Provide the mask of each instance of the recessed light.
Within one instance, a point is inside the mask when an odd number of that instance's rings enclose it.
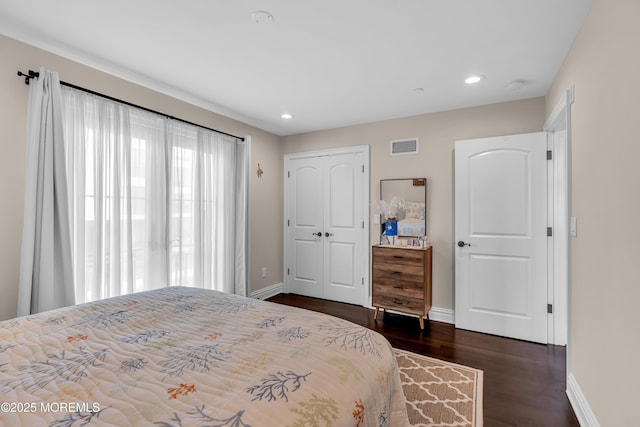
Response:
[[[293,118],[293,115],[289,113],[283,113],[281,116],[281,118],[285,119],[289,119]]]
[[[473,76],[469,76],[465,81],[466,84],[470,85],[475,84],[483,80],[484,80],[485,76],[483,75],[471,75]]]

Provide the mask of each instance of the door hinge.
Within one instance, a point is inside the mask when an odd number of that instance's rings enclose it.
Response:
[[[366,166],[362,165],[362,173],[366,172],[365,171],[365,167]]]
[[[552,314],[553,312],[553,305],[551,304],[547,304],[547,312],[548,314]]]
[[[548,150],[546,154],[547,156],[547,160],[552,160],[552,151],[550,150]]]
[[[290,171],[287,172],[287,177],[290,178]]]
[[[287,275],[290,275],[290,270],[291,269],[287,268]]]
[[[553,236],[552,227],[547,227],[547,236],[549,237]]]
[[[362,221],[362,226],[363,230],[365,227],[365,223],[366,222]]]
[[[361,281],[362,286],[364,286],[364,276],[363,278],[362,276]]]

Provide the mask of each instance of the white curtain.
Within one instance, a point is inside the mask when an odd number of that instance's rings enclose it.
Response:
[[[72,205],[73,242],[77,300],[81,302],[174,285],[194,286],[241,294],[246,294],[246,251],[248,150],[241,140],[73,89],[63,87],[68,174],[73,196]]]
[[[44,69],[39,69],[39,79],[33,79],[30,86],[27,120],[26,163],[24,221],[21,255],[19,291],[17,313],[20,316],[75,304],[72,267],[69,215],[69,208],[67,192],[60,86],[58,74]]]
[[[236,145],[236,200],[235,219],[236,217],[235,232],[235,293],[239,295],[247,296],[248,288],[248,282],[247,273],[249,270],[248,259],[249,241],[249,230],[248,226],[249,222],[248,212],[249,200],[249,185],[250,147],[250,137],[246,137],[244,141],[238,141]]]

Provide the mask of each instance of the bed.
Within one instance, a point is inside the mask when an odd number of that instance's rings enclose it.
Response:
[[[398,222],[398,235],[403,236],[424,236],[426,232],[425,228],[426,222],[426,217],[425,202],[405,202],[403,212],[401,212],[401,217]]]
[[[411,218],[405,218],[397,222],[397,232],[399,236],[425,236],[425,222],[423,219]]]
[[[380,334],[347,321],[323,314],[249,298],[196,288],[172,287],[117,297],[0,322],[0,391],[2,406],[0,425],[49,426],[216,426],[408,426],[405,401],[392,348]]]

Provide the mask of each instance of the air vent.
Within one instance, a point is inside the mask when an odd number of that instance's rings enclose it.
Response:
[[[413,138],[411,139],[395,140],[390,142],[390,155],[394,156],[397,155],[418,154],[418,138]]]

